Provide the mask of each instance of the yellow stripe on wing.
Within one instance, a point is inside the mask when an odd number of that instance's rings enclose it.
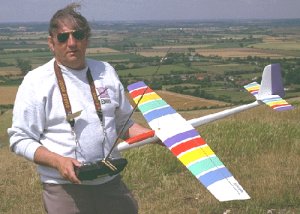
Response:
[[[161,99],[162,98],[155,93],[147,93],[149,94],[144,94],[142,99],[139,104],[140,105],[144,103],[149,101]],[[134,102],[137,103],[138,103],[139,99],[140,101],[140,96],[139,96],[135,98],[134,97]]]
[[[186,166],[195,161],[211,155],[215,154],[208,145],[205,145],[205,146],[197,148],[197,149],[190,151],[189,151],[182,155],[178,157],[181,162]]]

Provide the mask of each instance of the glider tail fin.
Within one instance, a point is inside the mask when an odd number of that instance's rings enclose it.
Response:
[[[260,86],[257,82],[254,82],[244,86],[246,90],[256,97],[257,100],[261,101],[275,110],[279,111],[290,110],[294,108],[293,106],[289,104],[283,99],[282,98],[285,94],[283,85],[282,80],[280,64],[272,64],[265,67],[263,72],[261,84]]]

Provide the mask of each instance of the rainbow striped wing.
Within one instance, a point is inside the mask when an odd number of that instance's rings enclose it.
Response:
[[[246,90],[256,97],[256,99],[260,100],[270,107],[275,110],[280,111],[290,110],[294,108],[293,106],[288,103],[278,95],[270,95],[264,96],[261,98],[260,99],[259,93],[260,85],[256,82],[254,82],[244,86]]]
[[[290,110],[294,109],[294,107],[288,103],[283,99],[279,96],[277,95],[272,95],[265,97],[262,99],[261,100],[266,104],[275,110],[280,111]]]
[[[159,96],[154,92],[143,82],[138,82],[128,86],[130,94],[147,121],[157,136],[166,146],[188,169],[219,201],[240,200],[249,199],[249,196],[243,189],[229,171],[202,138],[192,125],[191,125]]]
[[[258,92],[260,88],[260,85],[256,82],[252,82],[254,83],[251,83],[247,85],[244,86],[244,88],[254,96],[257,98],[258,98]]]

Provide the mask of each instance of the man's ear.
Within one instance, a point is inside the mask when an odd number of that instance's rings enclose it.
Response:
[[[54,52],[54,42],[52,37],[50,36],[48,36],[48,46],[51,51]]]

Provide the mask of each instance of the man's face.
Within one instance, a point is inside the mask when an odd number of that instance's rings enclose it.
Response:
[[[53,35],[48,37],[48,44],[50,49],[53,52],[57,62],[63,65],[76,70],[82,69],[86,66],[85,63],[85,54],[88,43],[88,40],[86,34],[82,39],[82,32],[76,32],[74,25],[69,22],[61,22],[60,27],[57,31],[53,33]]]

